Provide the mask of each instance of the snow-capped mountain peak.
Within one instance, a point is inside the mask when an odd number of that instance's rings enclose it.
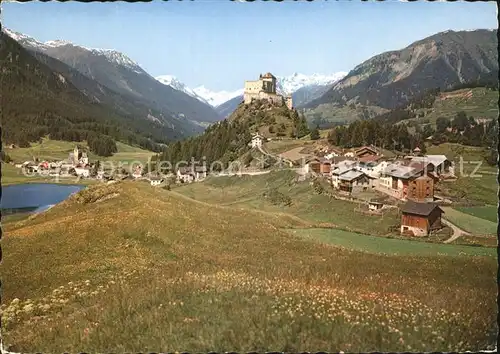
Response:
[[[24,34],[10,30],[6,28],[2,28],[2,31],[23,46],[28,47],[34,50],[43,52],[52,50],[59,47],[70,46],[89,51],[96,55],[103,55],[110,61],[114,63],[125,67],[138,73],[146,73],[142,69],[139,64],[130,59],[127,55],[113,49],[104,49],[90,48],[75,44],[69,41],[63,40],[51,40],[44,43]]]
[[[41,42],[40,42],[33,38],[24,34],[14,31],[11,30],[4,27],[3,26],[2,31],[3,32],[16,41],[21,44],[21,45],[30,47],[34,49],[43,50],[47,49],[49,47],[48,46]]]
[[[243,94],[244,90],[243,88],[235,91],[213,91],[209,89],[202,85],[194,89],[197,95],[203,97],[205,101],[214,107],[216,107],[228,101],[233,98]]]
[[[144,70],[140,66],[140,65],[131,59],[126,55],[120,52],[113,49],[105,49],[87,48],[83,48],[89,50],[95,54],[105,56],[108,60],[117,64],[128,68],[138,73],[144,73]]]
[[[46,46],[53,47],[57,47],[69,45],[73,45],[74,44],[68,41],[62,40],[51,40],[53,41],[48,41],[44,43]]]
[[[299,89],[306,86],[317,85],[327,85],[332,84],[346,76],[348,72],[339,72],[327,75],[319,74],[315,73],[311,75],[300,74],[296,72],[289,76],[281,77],[277,77],[277,92],[288,95],[293,93]]]
[[[171,87],[176,90],[181,91],[205,103],[210,104],[203,96],[197,94],[195,90],[191,89],[185,85],[185,84],[178,80],[175,76],[171,75],[162,75],[155,78],[155,79],[165,85],[167,85]]]

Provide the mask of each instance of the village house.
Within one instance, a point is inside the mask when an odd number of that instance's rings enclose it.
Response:
[[[379,153],[377,149],[373,147],[368,146],[364,146],[354,150],[354,155],[359,159],[369,156],[375,156],[379,155]]]
[[[331,171],[331,162],[329,159],[325,158],[320,158],[322,159],[319,159],[320,164],[319,169],[319,173],[325,176],[329,176]]]
[[[342,156],[342,151],[334,148],[329,148],[324,152],[326,153],[324,157],[328,159],[331,159],[335,157]]]
[[[373,186],[373,182],[374,178],[359,170],[356,162],[351,160],[344,160],[332,166],[331,173],[331,182],[333,187],[340,190],[351,193],[351,192],[362,189],[365,189]]]
[[[196,166],[195,169],[195,180],[198,181],[205,179],[207,176],[207,170],[206,166]]]
[[[87,178],[90,176],[90,169],[82,167],[75,167],[74,170],[77,176],[79,176]]]
[[[99,180],[103,180],[104,178],[105,172],[102,170],[101,170],[97,171],[96,179],[97,178]]]
[[[163,178],[159,177],[150,177],[149,179],[151,187],[152,186],[157,186],[161,185],[164,181]]]
[[[37,173],[39,170],[39,166],[35,163],[31,161],[25,161],[22,165],[22,169],[26,171],[28,173]]]
[[[421,149],[417,146],[414,150],[413,148],[413,152],[414,156],[419,156],[423,155],[421,153]]]
[[[414,179],[410,179],[408,185],[406,199],[418,202],[434,202],[434,179],[426,175],[421,176]]]
[[[319,174],[320,172],[320,159],[316,157],[311,157],[307,159],[306,158],[303,168],[303,174],[307,174],[314,173]]]
[[[372,186],[372,178],[360,171],[356,170],[350,170],[344,173],[343,173],[338,176],[338,189],[344,192],[351,193],[359,191],[364,190]]]
[[[376,189],[395,198],[405,200],[407,197],[409,182],[424,175],[435,178],[432,165],[420,162],[406,161],[399,161],[396,163],[389,164],[382,172],[376,184]]]
[[[382,162],[380,158],[378,158],[374,160],[369,162],[358,162],[358,169],[369,176],[373,178],[379,178],[389,163],[387,161],[383,161]]]
[[[422,236],[428,236],[432,230],[440,229],[442,227],[441,222],[441,217],[444,212],[439,206],[434,203],[420,203],[409,200],[401,207],[401,234],[405,235]]]
[[[411,162],[419,162],[429,164],[432,166],[432,171],[436,173],[437,176],[444,175],[454,175],[454,165],[452,161],[448,160],[445,155],[427,155],[423,156],[415,156],[411,157]]]
[[[195,175],[192,167],[179,167],[177,170],[176,176],[179,183],[189,183],[194,182],[195,179]]]
[[[137,179],[142,177],[142,173],[143,171],[141,167],[142,166],[137,166],[134,170],[132,174],[132,177],[135,179]]]
[[[252,148],[261,147],[263,142],[265,138],[261,135],[257,133],[258,134],[253,135],[251,141],[251,146]]]

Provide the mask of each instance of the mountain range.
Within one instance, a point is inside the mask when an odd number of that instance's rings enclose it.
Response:
[[[159,112],[166,117],[173,117],[178,120],[183,120],[187,130],[194,133],[204,130],[199,124],[205,122],[211,123],[221,119],[213,107],[183,92],[161,83],[150,75],[135,62],[122,53],[111,49],[98,49],[88,48],[65,41],[56,40],[42,43],[28,36],[8,30],[3,30],[10,36],[32,53],[43,53],[62,62],[103,86],[117,93],[141,102],[146,106]],[[175,126],[175,122],[168,118],[166,123]]]
[[[107,155],[113,152],[113,139],[152,150],[159,150],[159,143],[165,143],[172,139],[181,139],[182,126],[170,126],[158,120],[150,119],[146,116],[141,120],[137,119],[138,115],[156,113],[143,106],[135,106],[124,97],[107,89],[56,59],[47,56],[41,53],[32,54],[4,32],[0,32],[0,62],[1,66],[0,79],[1,88],[0,93],[2,115],[1,126],[2,139],[4,143],[13,143],[23,147],[29,146],[29,143],[48,135],[55,139],[71,141],[95,140],[96,153]],[[99,93],[104,102],[99,102],[97,97],[92,96],[92,92]],[[124,104],[124,109],[120,111],[111,104]],[[131,111],[127,113],[127,107],[131,107]]]
[[[407,103],[411,98],[424,94],[427,90],[439,88],[446,89],[459,84],[474,82],[488,78],[498,81],[498,42],[496,30],[483,29],[471,31],[448,31],[439,33],[413,43],[403,49],[386,52],[375,56],[358,65],[319,97],[308,102],[304,106],[309,113],[323,115],[333,119],[345,117],[355,118],[360,106],[373,111],[391,110]],[[373,115],[368,111],[368,117]]]

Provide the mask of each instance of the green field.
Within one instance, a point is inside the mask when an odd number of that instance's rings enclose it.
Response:
[[[470,207],[454,208],[457,210],[464,213],[483,219],[496,223],[498,222],[498,207],[496,206],[481,206],[477,207]]]
[[[455,174],[458,180],[451,182],[441,182],[435,194],[452,197],[457,204],[465,204],[469,203],[478,204],[496,205],[498,201],[498,194],[497,171],[496,166],[488,166],[484,161],[484,151],[482,148],[459,145],[459,144],[446,143],[438,146],[430,146],[426,149],[428,154],[444,154],[449,159],[455,162]],[[459,162],[461,157],[464,163]],[[478,170],[474,171],[478,165]]]
[[[454,224],[468,232],[474,235],[496,235],[497,231],[497,223],[459,211],[449,207],[444,207],[443,209],[445,213],[444,217]]]
[[[316,116],[318,116],[330,122],[335,123],[341,123],[345,122],[349,123],[355,120],[362,119],[363,115],[363,108],[373,117],[380,114],[387,112],[388,110],[380,107],[374,106],[366,106],[354,108],[347,106],[341,107],[331,104],[322,104],[312,109],[308,109],[305,113],[306,118],[310,121],[313,121]]]
[[[396,210],[387,212],[383,217],[362,214],[353,210],[359,206],[355,203],[331,198],[326,195],[316,195],[308,182],[295,183],[296,173],[292,171],[276,171],[265,175],[255,176],[212,177],[203,183],[195,183],[180,187],[175,191],[192,198],[209,203],[230,206],[237,208],[250,208],[265,211],[286,213],[302,219],[312,224],[326,223],[346,230],[375,235],[385,235],[389,233],[389,227],[399,224],[399,218]],[[276,206],[269,202],[262,194],[274,188],[292,198],[292,206]],[[361,223],[357,222],[361,217],[365,222]]]
[[[121,182],[116,184],[92,186],[36,217],[7,223],[3,228],[2,249],[2,336],[4,347],[13,352],[52,352],[173,351],[187,350],[200,352],[215,351],[352,351],[476,351],[496,342],[497,285],[492,280],[496,276],[497,260],[486,250],[474,250],[487,256],[471,257],[468,248],[452,246],[446,248],[453,257],[438,256],[442,245],[411,243],[416,252],[412,252],[406,242],[357,235],[336,230],[303,230],[309,223],[288,213],[259,210],[241,206],[208,204],[199,200],[205,197],[201,190],[191,190],[198,200],[141,183]],[[227,191],[230,195],[239,182],[232,179],[221,179],[210,183],[218,186],[219,200],[229,200],[222,195]],[[259,183],[278,184],[277,176],[262,178]],[[308,240],[307,235],[339,246]],[[367,225],[365,217],[357,220]]]
[[[496,249],[490,248],[427,243],[415,241],[392,239],[363,235],[358,234],[341,230],[329,229],[307,229],[289,230],[292,234],[306,239],[324,243],[357,251],[389,255],[401,255],[429,256],[444,255],[449,256],[466,255],[485,256],[496,257],[497,253]]]

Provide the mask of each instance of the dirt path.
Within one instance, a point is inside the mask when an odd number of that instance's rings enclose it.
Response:
[[[449,221],[445,219],[441,219],[443,223],[451,228],[452,228],[453,232],[452,236],[448,239],[443,242],[444,243],[450,243],[462,236],[465,235],[469,235],[471,234],[463,230]]]
[[[279,155],[274,155],[268,152],[261,146],[257,146],[258,150],[263,154],[271,157],[279,161],[281,160],[282,161],[286,163],[291,167],[293,166],[293,162]]]

